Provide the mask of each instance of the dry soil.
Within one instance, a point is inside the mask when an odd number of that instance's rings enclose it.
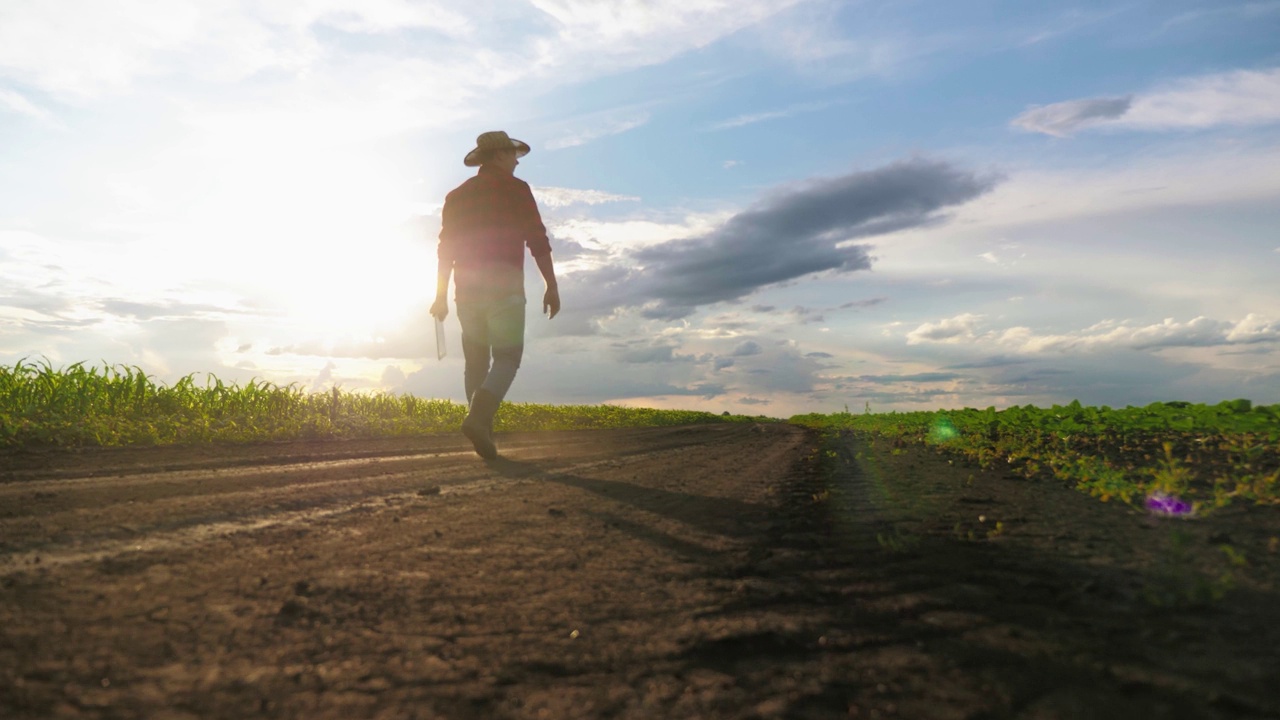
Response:
[[[7,718],[1252,718],[1280,717],[1280,507],[1229,509],[1215,516],[1185,520],[1150,517],[1052,483],[969,467],[933,452],[850,435],[825,437],[787,424],[724,424],[676,428],[528,434],[499,437],[503,458],[486,464],[457,436],[372,441],[12,454],[0,456],[0,717]]]

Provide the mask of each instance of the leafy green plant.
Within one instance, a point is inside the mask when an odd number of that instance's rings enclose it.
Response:
[[[382,393],[352,393],[336,387],[322,393],[307,393],[295,384],[279,385],[254,379],[245,384],[228,384],[211,375],[188,375],[169,385],[158,382],[139,368],[120,365],[93,367],[80,363],[55,369],[49,361],[0,366],[0,448],[114,445],[157,445],[302,439],[392,437],[455,430],[467,412],[466,406],[448,401]],[[559,406],[524,403],[504,403],[494,422],[498,431],[555,430],[674,425],[732,421],[761,422],[769,418],[717,415],[705,412],[600,406]]]
[[[1025,478],[1054,477],[1102,500],[1123,502],[1137,510],[1175,514],[1185,506],[1190,514],[1217,510],[1233,502],[1280,503],[1280,405],[1260,406],[1239,398],[1208,406],[1176,401],[1119,409],[1085,406],[1076,401],[1066,405],[950,410],[933,412],[802,415],[791,417],[792,422],[812,427],[858,432],[872,439],[888,439],[897,455],[907,443],[925,446],[985,469],[999,467]]]

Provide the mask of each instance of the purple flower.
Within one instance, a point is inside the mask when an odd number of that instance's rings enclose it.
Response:
[[[1173,516],[1186,516],[1192,514],[1192,505],[1184,500],[1157,490],[1149,495],[1146,501],[1146,506],[1149,511],[1155,514]]]

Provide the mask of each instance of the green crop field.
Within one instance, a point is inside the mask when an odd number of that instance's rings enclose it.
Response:
[[[81,362],[58,370],[47,362],[0,366],[0,448],[21,448],[180,444],[333,438],[364,438],[402,436],[457,430],[466,413],[466,406],[448,401],[382,393],[366,394],[340,391],[309,393],[294,385],[282,386],[254,380],[244,385],[226,384],[211,375],[200,382],[191,374],[171,385],[159,384],[137,367],[115,366],[87,367]],[[620,407],[505,403],[495,419],[496,431],[559,430],[679,425],[695,423],[757,420],[742,416],[723,416],[705,412]]]
[[[1219,509],[1234,502],[1280,504],[1280,405],[1255,406],[1248,400],[1231,400],[1214,405],[1168,402],[1120,409],[1082,406],[1079,402],[1047,408],[1033,406],[901,413],[804,415],[791,418],[792,422],[831,431],[853,431],[888,440],[900,448],[908,444],[922,445],[986,468],[998,464],[1026,478],[1049,477],[1064,481],[1105,501],[1113,499],[1168,514],[1192,514]]]
[[[1245,399],[1210,405],[1171,402],[1119,409],[1080,405],[947,410],[933,412],[808,414],[791,417],[790,422],[832,432],[851,431],[887,440],[899,449],[915,443],[986,468],[996,464],[1026,478],[1049,477],[1064,481],[1105,501],[1115,500],[1177,514],[1206,513],[1236,502],[1280,504],[1280,405],[1255,406]],[[455,431],[467,411],[464,404],[385,393],[307,392],[297,386],[255,381],[229,385],[208,374],[201,383],[191,374],[170,385],[160,384],[136,367],[74,364],[64,368],[24,361],[0,368],[0,449],[129,445],[158,445],[333,438],[371,438]],[[599,406],[506,403],[495,420],[498,431],[557,430],[677,425],[710,422],[771,420],[763,417],[725,416],[706,412]]]

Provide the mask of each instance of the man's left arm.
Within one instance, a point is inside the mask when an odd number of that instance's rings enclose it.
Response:
[[[543,312],[548,314],[548,319],[554,318],[560,309],[560,300],[558,290],[558,285],[554,270],[552,256],[550,252],[533,256],[544,281],[546,287],[543,300]]]
[[[546,286],[543,301],[543,312],[547,314],[549,319],[554,318],[560,309],[560,301],[549,240],[534,197],[529,186],[521,181],[524,196],[523,200],[527,214],[525,221],[528,225],[528,236],[527,244]]]

